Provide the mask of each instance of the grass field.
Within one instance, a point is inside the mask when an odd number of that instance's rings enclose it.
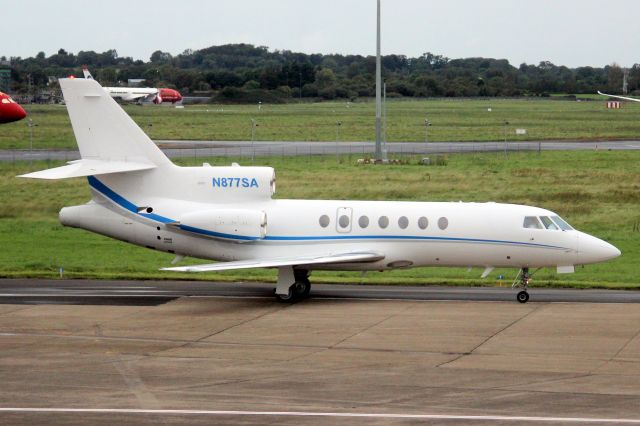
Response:
[[[387,136],[388,141],[408,141],[425,142],[425,117],[433,124],[428,130],[429,141],[499,141],[505,138],[504,120],[508,121],[507,136],[509,140],[552,140],[631,139],[640,135],[640,104],[628,103],[622,110],[607,110],[602,102],[584,102],[536,99],[528,100],[483,99],[479,100],[392,100],[388,101]],[[256,140],[312,141],[336,140],[351,141],[374,141],[374,124],[375,106],[373,102],[323,102],[279,105],[263,105],[260,110],[254,105],[223,106],[219,105],[198,105],[177,109],[170,106],[147,106],[125,105],[125,109],[140,126],[154,139],[201,140],[251,140],[251,118],[257,121]],[[65,106],[26,106],[34,123],[33,144],[35,149],[76,147]],[[0,138],[0,149],[29,148],[29,129],[24,121],[4,125]],[[528,132],[526,136],[515,136],[515,128],[524,128]]]
[[[267,158],[255,163],[274,166],[278,174],[278,198],[358,199],[445,201],[488,201],[522,203],[548,208],[559,213],[575,227],[609,241],[621,249],[624,256],[608,263],[578,268],[575,274],[561,275],[545,270],[535,276],[534,285],[640,288],[638,259],[640,254],[640,152],[597,151],[593,152],[554,152],[510,154],[507,158],[502,154],[449,155],[446,166],[359,166],[346,162],[337,165],[335,157]],[[168,264],[172,256],[125,244],[80,230],[64,228],[57,222],[57,213],[62,206],[84,203],[91,197],[85,179],[50,182],[16,179],[14,175],[58,165],[34,162],[31,167],[26,163],[0,164],[0,239],[3,249],[0,253],[0,277],[56,277],[62,266],[65,277],[263,280],[275,280],[275,271],[266,270],[233,271],[229,273],[181,275],[157,271]],[[409,270],[367,274],[323,272],[314,274],[313,282],[399,283],[412,284],[443,283],[482,285],[497,284],[497,274],[505,274],[503,285],[509,285],[516,270],[496,271],[486,280],[480,280],[481,269],[418,268]],[[208,159],[214,165],[227,164],[233,159]],[[195,263],[194,259],[187,259],[184,264]]]

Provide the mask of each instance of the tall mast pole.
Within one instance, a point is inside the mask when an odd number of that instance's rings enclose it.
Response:
[[[382,90],[381,67],[381,4],[380,0],[377,0],[377,36],[376,59],[376,118],[375,127],[376,135],[375,158],[378,162],[383,160],[382,143],[382,125],[381,121],[382,111],[381,88]]]

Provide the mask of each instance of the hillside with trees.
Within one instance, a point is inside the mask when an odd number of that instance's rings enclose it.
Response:
[[[48,58],[43,51],[30,58],[0,58],[11,68],[13,93],[30,93],[56,85],[56,78],[72,75],[81,75],[81,66],[87,65],[96,79],[104,85],[126,85],[128,79],[143,78],[147,86],[176,88],[187,96],[212,96],[213,101],[228,102],[252,102],[258,99],[275,102],[302,99],[350,99],[375,96],[375,56],[327,54],[309,54],[280,50],[271,51],[266,47],[247,44],[229,44],[197,50],[187,50],[175,56],[159,50],[153,53],[148,62],[121,56],[114,50],[98,53],[91,51],[81,51],[75,54],[62,49]],[[440,55],[427,53],[415,58],[400,55],[384,55],[383,60],[383,77],[387,84],[388,97],[499,97],[544,96],[557,93],[570,94],[593,94],[598,90],[607,90],[615,94],[622,91],[623,70],[614,63],[601,68],[589,67],[570,68],[547,62],[514,66],[504,59],[476,58],[451,59]],[[640,63],[629,69],[628,85],[629,93],[640,94]]]

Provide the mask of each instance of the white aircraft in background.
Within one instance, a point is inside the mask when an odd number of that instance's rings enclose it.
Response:
[[[140,103],[145,102],[151,102],[157,104],[168,102],[175,103],[182,100],[182,96],[177,90],[166,88],[148,88],[126,87],[103,87],[113,98],[119,99],[124,102],[136,102]],[[83,67],[84,79],[93,79],[92,75],[86,67]]]
[[[599,91],[597,93],[600,95],[606,96],[619,99],[636,102],[640,102],[640,99],[623,96],[606,94]]]
[[[529,268],[556,267],[559,273],[574,272],[574,265],[602,262],[620,256],[620,251],[609,243],[574,229],[553,212],[541,208],[498,203],[420,202],[274,199],[275,175],[271,167],[212,167],[205,163],[202,167],[179,167],[172,163],[96,81],[85,79],[61,79],[60,83],[82,158],[60,167],[23,175],[28,178],[59,179],[86,176],[92,191],[92,200],[83,205],[63,208],[58,215],[64,226],[77,227],[148,248],[176,254],[176,261],[188,256],[221,261],[213,264],[162,268],[173,271],[202,272],[249,268],[278,268],[276,295],[280,300],[288,301],[307,296],[310,290],[309,273],[314,270],[380,271],[419,266],[477,266],[485,268],[484,278],[496,267],[512,267],[521,269],[513,285],[524,287],[517,295],[518,302],[528,302]]]

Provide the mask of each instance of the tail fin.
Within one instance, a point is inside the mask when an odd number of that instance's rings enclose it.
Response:
[[[97,159],[105,161],[130,161],[155,164],[157,166],[171,162],[138,126],[95,80],[87,79],[61,79],[60,83],[64,96],[73,129],[78,145],[82,159]]]
[[[82,159],[68,166],[29,174],[21,177],[53,179],[108,173],[116,173],[153,168],[172,163],[154,143],[96,81],[91,79],[59,79],[73,129]]]
[[[86,66],[83,66],[83,74],[85,79],[93,79],[92,75],[91,74]]]

